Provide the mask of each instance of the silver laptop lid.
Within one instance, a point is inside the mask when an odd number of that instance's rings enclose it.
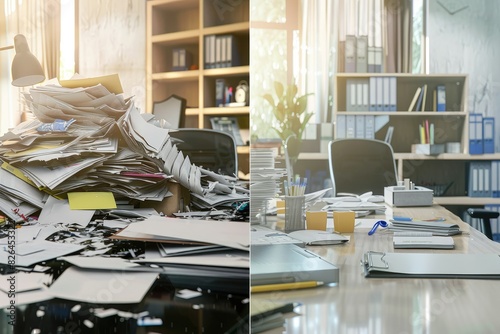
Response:
[[[292,244],[276,244],[274,245],[252,245],[251,250],[251,285],[255,285],[285,283],[307,281],[315,281],[322,282],[326,284],[333,283],[338,283],[339,277],[339,269],[335,266],[318,255],[306,249],[304,249]]]

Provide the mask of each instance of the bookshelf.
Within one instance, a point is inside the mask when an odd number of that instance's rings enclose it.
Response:
[[[500,154],[469,154],[469,133],[468,88],[468,76],[461,74],[438,74],[426,75],[399,73],[339,73],[336,77],[333,120],[335,127],[334,137],[356,137],[356,131],[339,130],[339,126],[344,126],[342,117],[353,116],[370,116],[376,118],[373,134],[374,139],[384,140],[389,127],[394,128],[391,144],[394,150],[399,179],[410,178],[415,184],[443,189],[450,185],[443,196],[435,197],[435,202],[447,206],[479,206],[489,204],[500,204],[500,198],[468,197],[468,166],[471,161],[484,160],[500,160]],[[373,77],[394,79],[396,83],[395,97],[392,101],[395,105],[392,111],[380,110],[370,110],[370,96],[355,101],[361,101],[361,107],[351,105],[352,84],[365,83],[371,90],[370,81]],[[412,153],[412,145],[420,143],[420,133],[419,126],[427,121],[434,124],[435,144],[459,143],[459,148],[457,152],[432,155]],[[435,111],[433,93],[437,86],[444,86],[446,91],[446,111]],[[418,110],[408,111],[417,90],[427,85],[426,104]],[[309,160],[328,159],[327,154],[310,153],[299,155],[300,160]],[[364,134],[371,135],[370,130]]]
[[[228,86],[235,88],[243,80],[249,83],[249,1],[230,2],[218,7],[215,2],[208,0],[149,0],[147,4],[146,53],[146,112],[151,112],[154,102],[163,100],[173,94],[183,97],[187,100],[186,117],[186,127],[195,128],[211,128],[210,117],[235,117],[242,132],[243,139],[248,141],[249,131],[249,106],[227,107],[217,107],[215,102],[216,90],[216,80],[223,79]],[[238,55],[238,63],[234,62],[227,67],[215,66],[209,68],[205,65],[207,49],[206,40],[207,36],[232,36],[232,44]],[[240,168],[244,173],[248,173],[249,149],[245,146],[237,147]],[[174,51],[179,49],[184,50],[191,57],[191,62],[185,62],[186,68],[180,70],[173,65],[176,60]]]

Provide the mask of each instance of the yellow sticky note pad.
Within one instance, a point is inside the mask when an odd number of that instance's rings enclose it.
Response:
[[[117,207],[113,193],[109,192],[72,192],[68,194],[68,200],[71,210],[85,210],[108,209],[113,209]]]

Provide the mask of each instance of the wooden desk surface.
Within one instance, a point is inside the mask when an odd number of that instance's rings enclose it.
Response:
[[[500,244],[487,239],[482,233],[470,227],[459,218],[442,207],[436,205],[432,207],[416,208],[396,208],[389,214],[425,219],[436,217],[445,217],[448,222],[458,223],[464,232],[461,236],[454,236],[455,250],[394,249],[392,245],[392,232],[379,229],[373,236],[367,236],[368,229],[356,229],[354,233],[350,233],[350,242],[343,245],[307,247],[340,268],[340,280],[339,285],[291,291],[281,291],[251,294],[251,301],[270,300],[302,303],[296,310],[302,315],[289,318],[286,323],[286,333],[384,333],[500,333],[500,280],[452,279],[413,279],[409,278],[387,279],[365,278],[360,261],[364,252],[369,250],[392,252],[493,253],[500,254]]]

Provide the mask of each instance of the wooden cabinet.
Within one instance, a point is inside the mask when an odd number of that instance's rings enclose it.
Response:
[[[335,127],[335,138],[363,136],[363,133],[372,134],[372,138],[384,140],[390,127],[394,128],[391,143],[394,150],[399,179],[408,178],[416,184],[435,188],[436,195],[448,186],[444,196],[436,196],[434,201],[443,205],[471,205],[500,204],[500,198],[468,197],[468,168],[470,161],[481,160],[500,160],[500,154],[469,154],[469,136],[468,81],[467,75],[458,74],[426,75],[391,73],[341,73],[336,76],[335,102],[333,116]],[[420,143],[420,124],[424,127],[426,123],[434,125],[434,143],[441,144],[454,143],[459,149],[453,153],[445,152],[435,155],[418,154],[412,151],[412,145]],[[367,116],[375,118],[373,131],[364,132],[343,128],[346,116],[352,117]],[[437,86],[444,86],[446,93],[446,111],[436,111],[434,92]],[[425,106],[421,103],[419,110],[408,111],[417,90],[425,85],[427,90]],[[391,88],[388,95],[383,90],[390,85],[376,85],[373,78],[390,79],[395,81],[395,88]],[[387,110],[377,110],[378,97],[386,98],[389,95],[389,102],[382,102],[383,105],[390,105],[392,100],[393,107],[381,107]],[[310,156],[302,155],[301,159],[318,159],[317,153]],[[372,91],[382,86],[382,94]],[[354,127],[359,124],[350,122]]]
[[[242,138],[247,141],[249,134],[249,106],[216,107],[216,80],[223,79],[228,87],[233,87],[233,91],[241,81],[249,82],[249,1],[187,0],[147,0],[146,81],[146,111],[151,113],[154,102],[163,100],[173,94],[186,98],[187,102],[186,117],[186,127],[195,128],[211,128],[211,117],[235,117],[242,132]],[[221,65],[219,63],[207,65],[210,47],[207,43],[207,36],[232,36],[232,52],[238,56],[238,62]],[[248,157],[249,151],[247,146],[238,146],[241,171],[248,173]],[[187,68],[177,67],[177,51],[182,50]]]

